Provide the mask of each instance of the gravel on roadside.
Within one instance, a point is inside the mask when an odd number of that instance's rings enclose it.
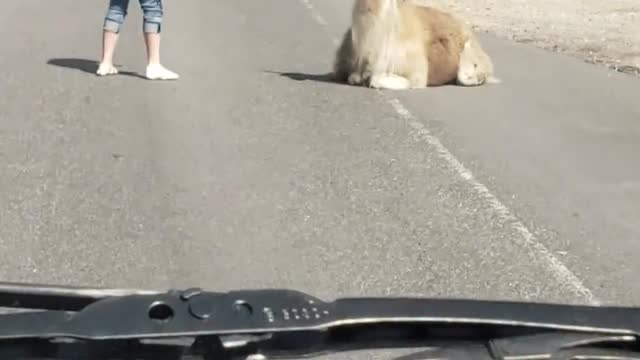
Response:
[[[522,0],[409,0],[415,2],[447,10],[460,17],[472,26],[475,31],[483,32],[522,43],[527,43],[546,49],[580,58],[588,62],[606,66],[620,72],[640,76],[640,0],[538,0],[534,1]]]

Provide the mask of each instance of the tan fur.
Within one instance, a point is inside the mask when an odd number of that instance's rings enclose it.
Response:
[[[405,5],[413,8],[416,14],[420,19],[425,33],[429,33],[430,42],[425,44],[429,60],[429,73],[428,86],[437,86],[451,83],[456,81],[460,56],[465,43],[473,36],[471,30],[465,25],[459,19],[448,13],[435,8],[411,4]]]
[[[364,85],[387,88],[420,88],[457,82],[461,57],[466,43],[479,44],[471,30],[458,19],[444,11],[407,2],[399,3],[400,0],[356,0],[352,11],[352,25],[344,34],[334,62],[334,75],[336,80],[356,85]],[[465,59],[470,60],[486,53],[474,46]]]

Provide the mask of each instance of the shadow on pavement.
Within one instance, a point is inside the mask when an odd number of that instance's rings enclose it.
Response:
[[[79,70],[83,72],[95,75],[97,69],[99,65],[97,61],[93,60],[84,59],[76,58],[56,58],[48,60],[47,64],[61,67]],[[145,79],[144,77],[134,72],[126,71],[119,71],[117,75],[121,75],[135,77]]]
[[[337,81],[333,79],[332,73],[320,74],[310,74],[294,72],[288,72],[270,71],[268,70],[263,72],[267,73],[276,74],[297,81],[312,81],[330,83],[343,85],[350,86],[354,86],[344,82]],[[429,87],[444,87],[451,86],[467,88],[472,88],[475,86],[463,86],[457,85],[455,81],[445,84],[433,85],[429,85]]]
[[[311,74],[292,72],[286,72],[272,71],[266,70],[265,73],[276,74],[293,80],[300,81],[313,81],[329,83],[348,85],[346,83],[342,83],[338,81],[334,80],[331,73],[323,74]]]

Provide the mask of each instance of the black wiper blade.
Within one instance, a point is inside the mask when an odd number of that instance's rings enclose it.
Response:
[[[77,311],[94,302],[109,297],[129,295],[153,295],[161,292],[156,291],[129,289],[118,289],[96,288],[61,286],[42,284],[0,282],[0,307],[58,310]]]
[[[217,293],[194,289],[161,292],[149,291],[27,286],[19,284],[0,284],[0,306],[36,309],[40,311],[0,314],[0,358],[6,359],[2,351],[30,351],[36,344],[49,355],[71,349],[91,350],[94,358],[96,350],[118,354],[124,351],[134,352],[142,358],[144,354],[169,354],[177,359],[187,354],[224,358],[259,353],[271,358],[303,357],[348,350],[404,347],[429,347],[423,358],[456,358],[471,354],[473,359],[535,359],[540,358],[599,359],[603,356],[639,359],[637,336],[640,330],[640,308],[598,307],[514,302],[408,298],[351,298],[326,302],[304,293],[290,290],[251,290]]]

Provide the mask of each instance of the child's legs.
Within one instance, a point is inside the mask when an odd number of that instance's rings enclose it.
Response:
[[[162,0],[139,0],[143,13],[144,22],[143,23],[143,31],[147,48],[148,64],[160,64],[160,37],[163,14]]]
[[[103,36],[102,63],[111,64],[113,63],[113,57],[118,38],[119,33],[122,25],[126,19],[129,0],[110,0],[109,7],[104,21],[103,32]]]

